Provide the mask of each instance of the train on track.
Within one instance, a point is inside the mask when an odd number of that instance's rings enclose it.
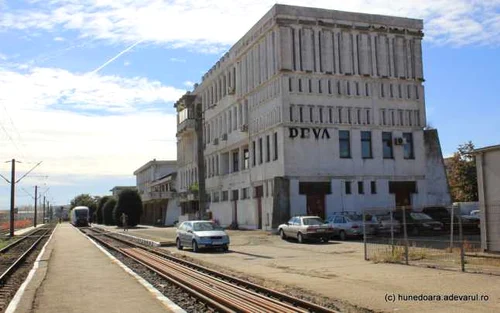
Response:
[[[74,226],[79,227],[85,227],[89,225],[89,208],[84,206],[76,206],[78,207],[74,207],[71,211],[71,222]]]

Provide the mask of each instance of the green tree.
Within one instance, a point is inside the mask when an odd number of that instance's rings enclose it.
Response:
[[[100,198],[97,204],[96,215],[97,220],[93,222],[95,222],[102,224],[103,222],[103,208],[105,204],[111,197],[112,196],[104,196]]]
[[[115,198],[111,197],[110,197],[103,207],[103,223],[106,225],[116,225],[116,223],[113,215],[114,209],[116,205],[117,202]]]
[[[119,194],[117,203],[114,212],[114,216],[118,226],[122,226],[121,219],[122,212],[128,216],[128,226],[135,226],[139,224],[140,218],[143,210],[143,206],[141,198],[139,194],[136,190],[128,189],[124,190]]]
[[[472,153],[474,149],[474,144],[470,141],[461,145],[460,145],[448,163],[447,168],[448,179],[450,187],[450,192],[454,202],[461,202],[478,201],[477,175],[475,158]]]
[[[92,217],[94,212],[96,211],[97,203],[97,199],[100,197],[92,197],[91,195],[87,194],[81,194],[77,196],[69,203],[71,204],[71,208],[73,208],[77,206],[85,206],[89,208],[89,216]]]

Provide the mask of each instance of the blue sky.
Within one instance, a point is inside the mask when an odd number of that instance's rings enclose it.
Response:
[[[24,163],[17,164],[18,178],[40,161],[44,161],[32,174],[21,181],[17,188],[17,205],[32,204],[33,185],[40,185],[52,203],[64,204],[81,192],[104,196],[114,185],[135,185],[133,171],[151,159],[176,159],[174,102],[200,78],[275,2],[266,0],[212,1],[174,0],[170,1],[96,0],[0,0],[0,175],[9,176],[10,163],[2,163],[14,158]],[[278,1],[283,4],[303,5],[349,11],[401,16],[425,19],[423,47],[427,113],[429,123],[438,129],[444,155],[451,155],[458,145],[470,140],[478,147],[500,143],[498,90],[500,86],[500,0],[430,0],[410,1],[368,0],[336,1],[324,0],[306,1]],[[9,208],[9,185],[0,178],[0,209]]]

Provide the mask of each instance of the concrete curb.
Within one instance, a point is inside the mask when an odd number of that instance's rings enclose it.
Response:
[[[175,246],[175,242],[160,242],[132,235],[121,232],[110,231],[110,232],[114,234],[132,239],[144,245],[155,247]],[[93,227],[108,231],[110,230],[108,230],[102,227],[98,226],[91,226]]]

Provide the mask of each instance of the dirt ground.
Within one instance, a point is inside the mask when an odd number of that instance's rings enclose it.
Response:
[[[230,251],[226,253],[209,251],[194,253],[187,249],[179,251],[174,247],[163,248],[174,254],[186,256],[200,261],[208,265],[213,265],[228,271],[253,277],[267,285],[286,286],[298,292],[302,289],[314,294],[331,299],[346,311],[363,311],[352,309],[356,307],[381,312],[500,312],[500,277],[423,268],[394,264],[377,264],[364,260],[363,243],[349,241],[345,242],[333,241],[322,243],[299,244],[295,241],[283,241],[278,236],[262,231],[228,231],[231,239]],[[141,228],[131,230],[129,234],[159,241],[175,241],[175,228]],[[464,299],[457,296],[469,296]]]

